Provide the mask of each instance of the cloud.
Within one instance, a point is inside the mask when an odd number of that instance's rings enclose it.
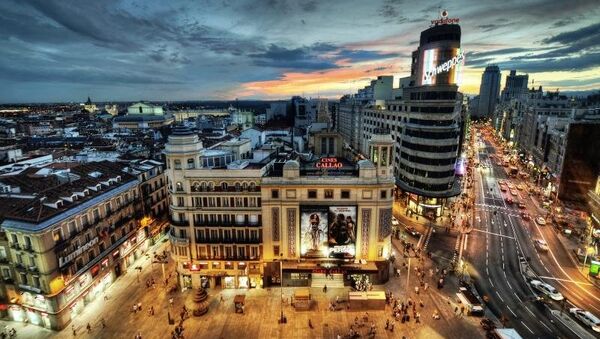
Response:
[[[539,59],[533,60],[511,59],[513,60],[497,63],[503,69],[518,69],[522,71],[531,73],[536,72],[574,71],[581,71],[592,68],[598,67],[598,60],[600,60],[600,52],[595,53],[590,53],[586,54],[569,56],[560,58]]]
[[[600,22],[592,25],[588,26],[575,30],[558,34],[546,39],[542,40],[545,44],[557,43],[566,44],[571,44],[578,41],[591,39],[600,36]]]

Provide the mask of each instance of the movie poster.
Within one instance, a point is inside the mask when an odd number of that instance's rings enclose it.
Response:
[[[337,258],[355,258],[356,230],[356,206],[334,206],[328,208],[328,222],[327,241],[329,253],[328,257]]]
[[[302,207],[301,210],[300,220],[301,246],[301,255],[305,257],[328,257],[327,232],[327,216],[328,208],[316,206],[314,207]]]

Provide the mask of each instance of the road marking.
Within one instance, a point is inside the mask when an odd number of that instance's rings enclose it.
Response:
[[[494,287],[494,285],[490,277],[488,277],[488,279],[492,287]]]
[[[552,330],[553,329],[551,329],[545,324],[540,320],[539,322],[551,332],[549,333],[553,333]]]
[[[513,289],[509,281],[507,279],[506,283],[507,281],[507,284],[511,290]]]
[[[477,229],[473,229],[473,231],[481,232],[484,233],[498,236],[507,238],[515,240],[514,239],[514,237],[504,235],[487,231]]]
[[[533,335],[534,333],[522,320],[521,322],[521,323],[524,327],[528,329],[530,333],[531,332]]]
[[[508,310],[512,313],[515,318],[517,317],[517,316],[509,306],[508,305],[506,306]]]
[[[527,311],[534,317],[537,318],[537,316],[526,306],[524,306]]]
[[[584,282],[576,281],[568,279],[556,278],[557,277],[544,276],[540,276],[540,278],[544,279],[555,280],[560,281],[569,282],[581,285],[593,286],[593,284]]]
[[[520,302],[522,302],[521,298],[515,293],[517,292],[513,292],[513,293],[515,296],[519,301]]]
[[[490,276],[489,275],[489,271],[487,265],[486,267],[486,275]]]
[[[498,292],[497,290],[496,293],[499,299],[503,302],[504,302],[503,298],[501,296]]]

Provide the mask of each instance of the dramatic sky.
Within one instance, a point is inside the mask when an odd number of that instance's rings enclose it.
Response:
[[[416,48],[419,35],[438,14],[439,8],[447,8],[451,17],[459,17],[463,33],[462,46],[466,52],[466,68],[460,90],[470,94],[477,94],[482,70],[488,62],[498,64],[505,74],[511,67],[530,74],[530,80],[549,89],[584,90],[600,88],[600,8],[598,0],[455,0],[451,1],[371,0],[196,0],[0,0],[0,102],[83,101],[89,95],[95,101],[128,100],[185,100],[251,98],[276,99],[295,95],[334,97],[354,92],[377,75],[392,74],[397,78],[409,74],[410,52]]]

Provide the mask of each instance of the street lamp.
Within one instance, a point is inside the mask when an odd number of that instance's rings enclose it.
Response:
[[[280,317],[280,321],[279,319],[280,324],[284,324],[285,322],[285,318],[283,310],[283,270],[282,266],[283,266],[282,258],[283,254],[280,254],[280,259],[279,263],[280,269],[280,306],[281,310]]]

